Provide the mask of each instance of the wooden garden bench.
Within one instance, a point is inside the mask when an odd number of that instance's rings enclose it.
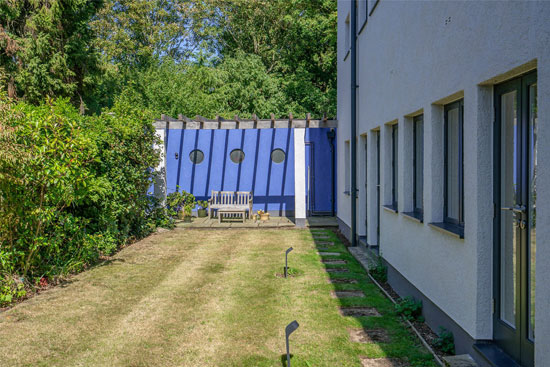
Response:
[[[220,211],[227,212],[225,213],[232,212],[236,213],[243,212],[243,222],[244,220],[246,211],[248,211],[249,220],[252,212],[253,198],[252,192],[244,191],[216,191],[212,190],[212,194],[208,202],[208,215],[211,219],[214,210],[218,211],[219,220],[221,220]]]

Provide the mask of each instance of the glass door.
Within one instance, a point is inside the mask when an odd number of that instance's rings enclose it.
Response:
[[[495,249],[494,273],[496,281],[494,291],[494,341],[520,363],[525,366],[533,366],[534,328],[535,257],[536,251],[536,241],[535,237],[536,223],[537,130],[536,73],[531,73],[522,77],[502,84],[495,87],[495,113],[496,117],[495,132],[495,220],[494,227]]]

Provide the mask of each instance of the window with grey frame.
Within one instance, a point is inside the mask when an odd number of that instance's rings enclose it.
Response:
[[[391,126],[392,132],[392,201],[391,205],[394,210],[397,211],[398,205],[398,123]]]
[[[464,127],[463,118],[463,100],[459,100],[444,107],[445,123],[444,133],[445,135],[444,143],[445,161],[444,165],[445,169],[444,212],[444,222],[453,226],[463,235],[464,219],[464,189],[463,134]]]
[[[423,126],[423,115],[414,116],[413,123],[413,177],[413,208],[414,216],[422,221],[423,219],[423,162],[424,153]]]

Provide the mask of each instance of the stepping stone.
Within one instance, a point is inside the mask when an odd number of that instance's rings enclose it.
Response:
[[[322,263],[330,265],[336,265],[347,264],[347,261],[345,260],[340,260],[324,259],[323,258]]]
[[[349,334],[351,342],[362,343],[390,343],[391,339],[388,334],[388,332],[384,329],[348,329]]]
[[[364,298],[365,294],[361,291],[357,290],[343,290],[341,291],[332,291],[331,293],[332,297],[337,298]]]
[[[405,361],[401,359],[393,358],[380,358],[372,359],[364,356],[360,356],[361,363],[362,367],[409,367],[410,365]]]
[[[319,255],[322,256],[339,256],[342,254],[338,252],[319,252]]]
[[[319,241],[315,244],[321,246],[333,246],[335,245],[334,242],[330,241]]]
[[[344,316],[358,317],[367,316],[381,316],[381,314],[373,307],[341,307],[340,310],[341,315]]]
[[[332,284],[356,284],[359,282],[355,279],[348,279],[344,278],[338,279],[328,279],[328,282]]]
[[[349,272],[349,269],[343,268],[329,268],[325,270],[329,273],[345,273]]]
[[[313,234],[313,238],[316,239],[328,239],[331,237],[326,234],[322,234],[321,233],[317,234]]]
[[[478,365],[472,358],[469,354],[464,354],[462,355],[448,356],[442,357],[447,366],[454,367],[478,367]]]

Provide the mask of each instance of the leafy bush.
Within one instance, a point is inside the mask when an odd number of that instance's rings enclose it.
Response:
[[[152,124],[153,117],[147,112],[119,103],[111,110],[98,116],[81,116],[68,100],[48,100],[41,105],[16,104],[4,95],[0,96],[0,274],[1,296],[13,293],[13,285],[9,279],[25,279],[26,286],[31,286],[41,279],[81,270],[104,255],[110,255],[125,242],[148,235],[159,223],[165,222],[164,211],[158,208],[158,201],[146,195],[155,173],[151,168],[157,166],[161,153],[155,149],[156,138]]]
[[[422,313],[422,300],[417,300],[410,296],[409,296],[400,300],[395,306],[395,310],[406,319],[410,321],[416,320],[421,322],[425,321],[421,315]]]
[[[202,209],[207,209],[208,207],[208,201],[204,200],[200,201],[197,201],[198,206]]]
[[[185,191],[177,191],[171,193],[167,195],[167,199],[166,201],[169,214],[173,217],[177,217],[178,213],[184,209],[188,210],[190,212],[196,205],[196,201],[195,196]]]
[[[383,262],[382,258],[379,256],[377,259],[377,264],[373,267],[369,268],[369,272],[373,278],[380,282],[384,283],[387,282],[387,267]]]
[[[452,332],[441,326],[438,338],[434,342],[434,346],[439,349],[446,354],[455,354],[454,337]]]

